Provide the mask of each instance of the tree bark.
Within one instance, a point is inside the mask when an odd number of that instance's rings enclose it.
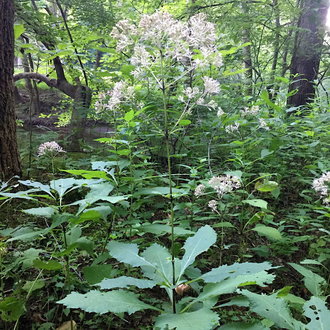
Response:
[[[315,94],[315,88],[314,81],[317,77],[320,63],[326,19],[329,4],[329,0],[303,0],[301,3],[301,14],[298,23],[298,30],[296,34],[295,42],[290,70],[293,81],[289,88],[289,93],[293,94],[288,98],[287,102],[289,106],[303,106],[313,101]]]
[[[15,175],[21,175],[21,168],[17,144],[16,133],[16,120],[14,106],[14,85],[13,81],[14,63],[14,33],[13,29],[14,19],[14,0],[0,0],[0,180],[5,180],[10,178]]]

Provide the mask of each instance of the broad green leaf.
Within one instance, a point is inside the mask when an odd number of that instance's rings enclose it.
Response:
[[[268,239],[276,241],[282,240],[283,238],[280,232],[276,229],[275,228],[263,225],[257,225],[256,227],[251,230],[258,232],[257,233],[260,235],[266,236]]]
[[[121,276],[120,277],[108,279],[108,278],[102,280],[100,283],[96,284],[97,285],[102,289],[124,288],[128,288],[130,286],[135,286],[142,289],[154,287],[157,283],[153,281],[144,279],[138,279],[133,277]]]
[[[37,259],[33,261],[33,266],[40,269],[49,270],[57,270],[62,268],[63,267],[61,263],[57,261],[53,260],[50,260],[46,262],[39,259]]]
[[[274,190],[278,188],[278,183],[274,181],[268,181],[260,182],[258,181],[255,185],[255,187],[258,191],[263,192],[272,192]]]
[[[269,319],[275,323],[278,327],[286,329],[294,330],[305,329],[304,324],[298,321],[293,318],[289,309],[286,301],[280,298],[276,298],[276,293],[272,295],[261,295],[251,292],[247,290],[242,290],[238,293],[242,294],[248,298],[250,302],[251,310],[256,313],[265,318]]]
[[[126,263],[134,267],[138,267],[145,266],[156,267],[142,257],[137,253],[139,252],[137,244],[132,244],[113,241],[109,243],[107,247],[111,256],[112,256],[116,259],[121,262]]]
[[[143,225],[137,229],[139,230],[139,231],[151,233],[158,235],[166,234],[170,234],[171,232],[171,228],[169,225],[161,224],[150,224],[148,225]],[[194,234],[194,232],[180,227],[175,227],[174,230],[174,235],[177,236],[183,236],[190,235]]]
[[[187,126],[191,124],[191,120],[186,120],[184,119],[179,121],[179,125],[183,126]]]
[[[31,180],[24,180],[26,181],[19,180],[19,184],[20,183],[26,186],[35,188],[35,189],[46,192],[47,194],[52,195],[50,190],[50,186],[48,185],[43,184],[39,182],[29,181]]]
[[[270,100],[269,95],[267,91],[268,90],[264,90],[260,95],[261,99],[265,102],[266,106],[267,104],[268,106],[276,111],[281,111],[281,107],[277,105]]]
[[[228,278],[232,278],[243,275],[249,275],[261,272],[267,270],[275,268],[268,262],[258,263],[254,263],[247,262],[243,263],[236,263],[232,265],[224,265],[217,268],[212,269],[211,271],[204,274],[200,277],[207,283],[214,283],[222,281]]]
[[[27,281],[22,288],[24,290],[27,292],[32,292],[39,289],[43,288],[45,285],[45,280],[40,279],[36,281]]]
[[[57,302],[62,304],[69,308],[78,308],[83,310],[87,312],[92,312],[100,314],[104,314],[109,312],[118,313],[126,313],[131,314],[136,312],[140,310],[149,309],[158,310],[158,309],[139,300],[137,295],[132,292],[121,290],[116,290],[108,292],[103,292],[96,290],[92,290],[85,294],[81,294],[74,292],[70,293],[67,297]]]
[[[195,299],[195,302],[199,301],[203,301],[208,299],[211,297],[218,296],[224,294],[232,293],[236,291],[238,287],[248,285],[255,285],[264,286],[270,284],[275,278],[275,276],[264,271],[245,275],[240,275],[233,278],[229,278],[218,283],[213,283],[207,284],[204,288],[203,292]]]
[[[23,211],[23,212],[31,215],[44,217],[49,218],[50,218],[55,214],[57,210],[53,207],[41,207],[37,208],[32,208],[24,210]]]
[[[208,250],[216,241],[217,237],[216,233],[213,228],[208,225],[202,227],[196,232],[194,236],[188,238],[185,243],[183,247],[185,253],[181,261],[180,273],[178,274],[177,278],[178,282],[184,273],[188,266],[189,266],[194,262],[196,257],[200,254]]]
[[[327,286],[326,285],[326,282],[324,278],[315,273],[308,269],[300,265],[293,263],[289,263],[289,265],[293,267],[297,272],[304,276],[304,283],[307,289],[315,296],[322,296],[322,295],[324,291],[323,287]]]
[[[213,224],[212,227],[214,228],[235,228],[235,227],[232,223],[228,222],[220,222],[216,224]]]
[[[180,313],[176,314],[163,314],[157,317],[155,325],[155,329],[168,330],[166,329],[187,330],[191,330],[195,329],[202,330],[209,330],[214,329],[218,324],[219,318],[218,314],[208,309],[204,308],[193,312]]]
[[[124,117],[124,120],[127,122],[131,121],[134,117],[135,115],[134,110],[130,110],[132,111],[127,112]]]
[[[112,265],[108,264],[104,264],[100,265],[97,265],[87,266],[83,268],[83,272],[84,276],[88,283],[93,285],[94,284],[100,283],[103,279],[112,277],[117,276],[118,272],[116,269],[113,269]]]
[[[251,199],[249,200],[243,200],[242,202],[246,204],[248,204],[252,206],[261,208],[266,209],[267,209],[267,205],[268,205],[267,201],[260,199]]]
[[[150,188],[145,188],[138,191],[133,195],[135,195],[139,196],[140,195],[158,195],[169,196],[170,192],[170,188],[168,187],[154,187]],[[175,196],[180,196],[188,194],[186,190],[173,188],[172,190],[172,194]]]
[[[15,24],[14,27],[14,36],[15,40],[17,39],[24,33],[25,29],[25,28],[23,24]]]
[[[51,180],[50,185],[51,189],[55,190],[60,198],[61,198],[68,192],[86,185],[88,186],[96,183],[100,181],[93,180],[89,180],[70,178],[67,178],[63,179]]]
[[[17,232],[12,235],[13,237],[7,240],[7,242],[10,242],[18,240],[25,241],[29,241],[35,238],[36,237],[43,235],[46,235],[50,230],[51,229],[47,228],[43,230],[38,230],[36,231],[30,228],[28,232],[20,233]],[[14,235],[16,236],[13,236]]]
[[[224,325],[218,328],[220,330],[267,330],[271,328],[265,326],[259,321],[256,322],[249,323],[245,322],[233,322],[227,323]]]
[[[305,303],[303,307],[304,309],[304,314],[308,319],[309,317],[310,321],[307,325],[307,329],[310,330],[325,330],[329,329],[330,323],[330,311],[327,307],[325,301],[317,297],[313,296],[312,296],[310,300]]]
[[[164,247],[158,244],[154,244],[149,247],[141,254],[144,259],[149,262],[153,265],[153,267],[147,266],[142,266],[142,269],[145,276],[152,279],[158,283],[164,282],[168,284],[172,285],[173,281],[172,270],[171,255],[168,250]]]
[[[263,149],[262,151],[261,149],[261,154],[260,156],[262,159],[273,153],[274,152],[267,149]]]
[[[87,170],[63,170],[63,171],[73,175],[79,175],[85,178],[86,179],[92,179],[97,178],[102,179],[109,180],[109,178],[106,173],[107,172],[94,170],[95,171]]]
[[[0,305],[1,319],[5,321],[15,321],[19,319],[21,315],[25,312],[24,300],[22,300],[16,297],[11,296],[7,297],[6,297],[0,301]]]

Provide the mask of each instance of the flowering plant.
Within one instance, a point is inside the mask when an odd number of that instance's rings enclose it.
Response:
[[[38,147],[38,151],[37,153],[39,157],[42,156],[46,155],[50,153],[52,154],[65,153],[64,149],[57,143],[54,141],[50,141],[52,142],[46,142],[42,144]]]
[[[312,186],[315,191],[320,195],[322,200],[325,205],[330,205],[330,171],[323,173],[320,178],[314,179]]]
[[[47,163],[46,165],[49,166],[49,162],[50,162],[53,175],[55,172],[55,158],[60,155],[59,154],[67,152],[55,141],[49,141],[51,142],[46,142],[39,145],[37,153],[38,157],[41,157],[45,159]]]

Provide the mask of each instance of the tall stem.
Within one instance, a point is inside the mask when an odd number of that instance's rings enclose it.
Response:
[[[163,66],[163,61],[161,61],[161,65],[162,87],[161,87],[163,99],[164,119],[164,135],[166,147],[166,151],[168,172],[169,185],[170,205],[170,216],[171,238],[171,252],[172,274],[172,283],[173,287],[172,292],[172,312],[176,313],[175,295],[175,291],[174,286],[176,281],[175,266],[174,243],[174,209],[173,196],[172,175],[171,162],[170,141],[169,122],[168,118],[168,114],[167,99],[165,82]],[[161,56],[162,59],[162,53]]]

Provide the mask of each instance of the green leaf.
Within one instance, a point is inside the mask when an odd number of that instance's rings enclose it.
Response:
[[[219,328],[219,330],[267,330],[271,328],[265,326],[259,321],[256,322],[249,323],[245,322],[233,322],[227,323]]]
[[[132,111],[127,112],[124,117],[124,119],[126,122],[130,122],[134,117],[135,115],[134,110],[130,110]]]
[[[62,264],[57,261],[53,260],[50,260],[46,262],[39,259],[35,259],[33,263],[33,266],[40,269],[49,270],[55,270],[62,269]]]
[[[168,250],[164,247],[160,245],[155,243],[146,249],[142,254],[146,261],[150,262],[153,266],[152,267],[148,266],[142,266],[142,269],[145,276],[152,279],[158,283],[164,282],[171,286],[173,282],[171,258],[171,255]]]
[[[260,199],[252,199],[250,200],[243,200],[242,202],[246,204],[248,204],[252,206],[261,208],[266,209],[267,209],[267,207],[268,203],[264,200]]]
[[[276,229],[275,228],[263,225],[257,225],[256,227],[251,230],[258,232],[257,233],[260,235],[266,236],[268,239],[276,241],[282,240],[283,238],[280,232]]]
[[[184,119],[179,121],[179,125],[183,126],[187,126],[191,124],[191,120],[186,120]]]
[[[211,271],[204,274],[200,277],[207,283],[214,283],[222,281],[229,278],[233,278],[238,276],[255,274],[263,271],[268,270],[275,268],[268,262],[258,263],[254,263],[247,262],[243,263],[235,263],[231,265],[223,265],[217,268],[212,269]]]
[[[132,244],[113,241],[108,244],[107,248],[109,249],[109,253],[116,259],[121,262],[126,263],[134,267],[149,266],[154,267],[154,265],[149,262],[139,255],[138,252],[139,252],[137,244]]]
[[[170,234],[171,232],[171,228],[169,225],[159,224],[146,224],[138,228],[139,231],[151,233],[158,235],[167,234],[165,233]],[[194,232],[180,227],[175,227],[174,230],[174,235],[177,236],[183,236],[190,235],[194,234]]]
[[[100,286],[101,289],[125,288],[127,288],[130,286],[135,286],[142,289],[154,287],[157,283],[153,281],[144,279],[138,279],[133,277],[121,276],[119,277],[110,279],[106,278],[96,285]]]
[[[274,181],[266,181],[262,182],[257,182],[255,186],[256,189],[261,192],[271,192],[276,189],[278,188],[278,183]]]
[[[15,321],[19,319],[20,317],[25,311],[24,301],[12,296],[10,296],[5,298],[0,301],[0,305],[1,319],[5,321]]]
[[[24,33],[25,29],[25,28],[23,24],[15,24],[14,27],[14,36],[15,40],[17,39]]]
[[[92,290],[85,294],[81,294],[74,292],[70,293],[67,297],[57,302],[62,304],[69,308],[78,308],[83,310],[87,312],[92,312],[100,314],[104,314],[109,312],[118,313],[123,313],[127,312],[129,314],[135,313],[135,312],[140,310],[149,309],[158,310],[158,309],[139,300],[137,295],[132,292],[128,292],[123,290],[116,290],[108,292],[103,292],[96,290]]]
[[[280,107],[274,103],[270,100],[269,95],[267,91],[268,90],[264,90],[260,95],[261,99],[265,102],[266,106],[267,104],[268,106],[276,111],[280,111],[282,110],[281,107]]]
[[[45,280],[40,279],[36,281],[27,281],[22,288],[24,290],[27,292],[32,292],[39,289],[43,288],[45,285]]]
[[[194,236],[188,238],[185,243],[183,247],[185,251],[185,253],[181,261],[181,268],[179,274],[177,278],[178,282],[184,273],[188,266],[189,266],[194,262],[196,257],[200,254],[208,250],[216,241],[217,237],[216,233],[213,228],[208,225],[202,227],[196,232]]]
[[[15,236],[7,240],[7,242],[10,242],[18,240],[25,241],[29,241],[41,235],[45,235],[49,232],[49,228],[43,229],[45,230],[39,230],[35,231],[32,229],[30,227],[28,232],[21,233],[17,233],[19,232],[14,233]]]
[[[83,272],[84,276],[88,283],[93,285],[94,284],[100,283],[104,278],[108,278],[116,276],[119,272],[117,270],[113,269],[112,265],[106,264],[102,264],[104,265],[97,265],[87,266],[83,268]]]
[[[45,218],[50,218],[58,211],[53,207],[40,207],[38,208],[32,208],[24,210],[23,211],[24,213],[36,216],[47,217]]]
[[[301,329],[305,329],[304,324],[298,321],[293,318],[289,309],[286,301],[280,298],[276,298],[276,293],[272,295],[261,295],[253,293],[247,290],[242,290],[238,292],[244,295],[249,299],[251,306],[251,310],[256,313],[265,318],[269,319],[275,323],[280,328],[296,330]]]
[[[322,277],[308,269],[300,265],[293,263],[289,263],[289,265],[293,267],[299,273],[304,276],[304,283],[307,289],[315,296],[322,296],[324,290],[323,287],[326,287],[326,280]]]
[[[307,329],[310,330],[325,330],[329,329],[330,321],[330,310],[328,309],[327,309],[325,301],[317,297],[313,296],[312,296],[310,300],[305,303],[303,307],[305,316],[310,319],[310,321],[307,325]]]
[[[106,172],[102,171],[94,170],[63,170],[63,171],[73,175],[81,176],[85,178],[86,179],[100,178],[101,179],[109,180],[109,177],[108,177]]]
[[[213,283],[207,284],[204,288],[203,292],[195,299],[195,302],[200,301],[204,301],[212,297],[235,292],[238,287],[248,285],[255,285],[264,286],[270,284],[275,278],[275,276],[264,271],[261,272],[243,275],[238,276],[233,278],[229,278],[218,283]]]
[[[204,308],[193,312],[180,313],[176,314],[163,314],[157,317],[155,325],[155,328],[163,330],[171,329],[182,330],[190,330],[194,329],[203,330],[207,330],[214,329],[218,325],[219,319],[218,314],[208,309]]]
[[[260,155],[261,159],[262,159],[273,153],[274,152],[267,149],[263,149],[262,151],[261,149],[261,157]]]
[[[168,187],[151,187],[153,188],[148,188],[142,189],[135,193],[134,195],[138,195],[136,196],[143,195],[161,195],[166,196],[166,197],[170,195],[170,188]],[[172,190],[172,194],[178,196],[182,196],[187,194],[188,193],[186,190],[173,188]]]

